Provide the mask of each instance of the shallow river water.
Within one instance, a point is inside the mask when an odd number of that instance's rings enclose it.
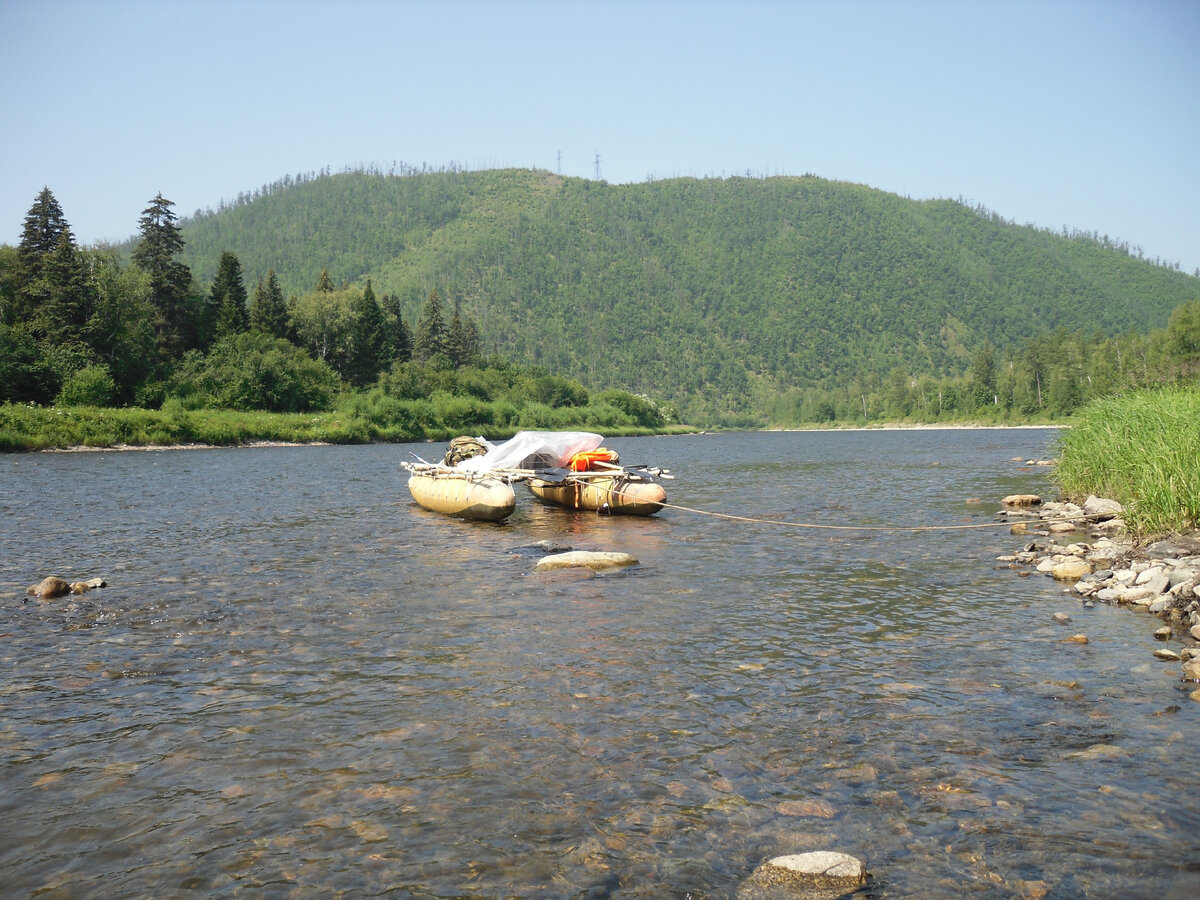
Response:
[[[1049,491],[1045,470],[1015,462],[1053,454],[1053,430],[971,430],[721,435],[609,440],[625,461],[670,467],[670,504],[761,519],[752,523],[673,508],[643,520],[547,509],[520,488],[518,512],[504,525],[458,522],[413,505],[398,464],[413,452],[433,459],[443,445],[269,448],[0,456],[0,895],[9,896],[731,897],[758,863],[777,854],[833,848],[861,857],[874,876],[861,895],[876,897],[1194,897],[1200,894],[1200,706],[1179,690],[1179,666],[1152,659],[1157,618],[1100,604],[1089,611],[1043,576],[1024,577],[994,561],[1021,543],[1004,528],[909,532],[816,530],[791,524],[990,524],[1006,493]],[[539,540],[634,553],[641,565],[598,577],[533,574]],[[23,591],[46,575],[107,578],[108,587],[79,597],[37,602]]]

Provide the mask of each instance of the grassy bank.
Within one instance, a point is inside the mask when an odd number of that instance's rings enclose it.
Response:
[[[447,405],[446,409],[428,401],[401,401],[363,396],[351,396],[334,411],[315,413],[275,413],[204,409],[188,410],[170,400],[160,411],[137,408],[42,407],[19,404],[0,404],[0,451],[23,451],[87,447],[211,445],[232,446],[265,441],[295,443],[352,443],[446,440],[461,433],[482,434],[493,439],[505,439],[522,428],[551,430],[578,429],[598,431],[609,436],[659,433],[675,429],[649,429],[632,424],[608,408],[581,407],[568,410],[543,407],[523,410],[506,422],[489,421],[485,410]]]
[[[1200,528],[1200,387],[1143,391],[1095,402],[1084,409],[1073,426],[1062,436],[1060,461],[1055,469],[1056,479],[1065,494],[1078,498],[1091,493],[1120,501],[1126,508],[1126,522],[1136,535],[1143,538]]]

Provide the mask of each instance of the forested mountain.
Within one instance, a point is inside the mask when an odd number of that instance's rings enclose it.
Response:
[[[250,284],[274,270],[286,295],[310,293],[324,269],[336,285],[372,282],[377,295],[397,295],[405,321],[414,322],[432,289],[479,323],[484,350],[595,385],[651,393],[704,421],[723,411],[762,410],[783,390],[816,387],[831,389],[889,374],[951,376],[964,374],[982,345],[1006,351],[1054,331],[1117,335],[1163,327],[1175,307],[1200,298],[1200,280],[1097,235],[1046,232],[952,200],[914,201],[867,187],[812,177],[674,179],[621,186],[527,170],[380,173],[354,172],[287,179],[180,222],[185,243],[181,256],[201,285],[212,282],[224,251],[236,254]]]

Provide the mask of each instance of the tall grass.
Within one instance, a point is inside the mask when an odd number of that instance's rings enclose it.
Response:
[[[1093,402],[1080,413],[1077,421],[1061,438],[1060,458],[1054,476],[1065,494],[1078,498],[1090,493],[1117,500],[1126,507],[1125,520],[1136,537],[1144,538],[1200,528],[1200,387],[1176,387],[1138,392]]]

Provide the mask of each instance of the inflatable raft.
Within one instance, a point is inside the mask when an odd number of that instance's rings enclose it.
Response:
[[[511,485],[498,477],[477,473],[456,471],[449,467],[430,465],[410,468],[408,486],[413,499],[421,506],[432,511],[472,520],[501,521],[513,513],[516,505],[515,493]]]
[[[602,436],[588,432],[520,432],[508,441],[495,446],[480,438],[461,437],[452,441],[443,462],[402,463],[410,473],[409,489],[415,501],[426,509],[463,518],[498,522],[510,516],[515,508],[514,483],[525,482],[535,496],[547,503],[574,509],[629,515],[651,515],[663,508],[667,494],[655,479],[672,477],[665,469],[621,466],[616,452],[601,448]]]
[[[544,502],[575,509],[627,515],[651,515],[661,510],[667,498],[664,488],[647,476],[622,471],[613,473],[583,472],[568,474],[559,481],[550,482],[535,477],[529,480],[528,487],[533,494]]]

